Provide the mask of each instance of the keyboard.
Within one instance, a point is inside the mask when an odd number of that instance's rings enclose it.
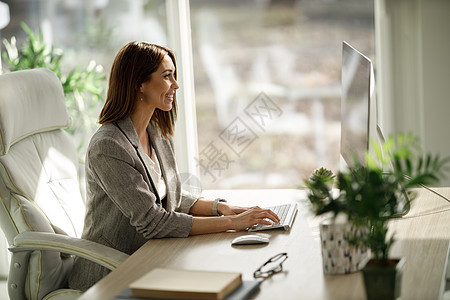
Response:
[[[269,225],[259,224],[253,226],[248,229],[248,231],[257,231],[273,229],[282,228],[280,229],[289,230],[293,223],[297,210],[297,203],[292,203],[290,204],[286,204],[269,207],[266,208],[273,210],[272,211],[277,214],[280,219],[280,222]]]

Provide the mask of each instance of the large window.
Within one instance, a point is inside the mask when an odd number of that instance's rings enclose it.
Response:
[[[298,187],[313,169],[322,166],[337,170],[339,166],[340,132],[340,81],[342,41],[347,41],[374,60],[374,15],[373,0],[343,0],[327,1],[313,0],[291,1],[261,1],[257,0],[235,1],[214,1],[190,0],[199,144],[199,164],[204,188],[281,188]]]
[[[339,169],[341,44],[344,39],[374,60],[374,17],[373,0],[190,0],[190,11],[198,141],[198,153],[194,159],[199,167],[203,188],[286,188],[299,186],[314,168],[325,166],[335,170]],[[11,23],[1,31],[1,37],[8,39],[15,35],[19,47],[26,36],[19,23],[26,22],[36,33],[40,28],[46,41],[65,52],[62,62],[63,74],[76,66],[87,66],[92,59],[102,66],[107,76],[115,54],[127,41],[140,40],[169,45],[167,11],[167,0],[100,0],[90,1],[60,0],[2,0],[10,6]],[[87,111],[95,121],[102,103]],[[80,148],[85,148],[90,136],[81,136]],[[3,69],[7,70],[7,65],[3,60]]]

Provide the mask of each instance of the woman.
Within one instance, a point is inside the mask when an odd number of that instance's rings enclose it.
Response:
[[[131,42],[124,46],[116,56],[111,69],[107,98],[98,122],[102,125],[92,138],[88,148],[86,159],[87,203],[83,238],[103,244],[131,255],[150,238],[185,237],[192,235],[235,230],[243,230],[256,224],[269,224],[280,220],[271,210],[256,207],[248,208],[233,206],[219,200],[197,199],[182,192],[176,165],[172,137],[177,113],[175,92],[179,87],[176,81],[176,66],[173,52],[167,48],[143,42]],[[108,273],[107,269],[82,259],[76,259],[69,283],[71,288],[85,290]]]

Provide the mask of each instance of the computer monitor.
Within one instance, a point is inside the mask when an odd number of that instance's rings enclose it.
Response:
[[[366,165],[366,154],[372,152],[371,144],[374,142],[384,142],[384,137],[378,122],[377,103],[375,89],[374,71],[371,60],[346,42],[343,42],[341,85],[342,90],[341,101],[341,171],[345,171],[348,167],[352,167],[357,160],[361,165]],[[403,193],[397,214],[398,217],[405,215],[409,211],[410,205],[410,201],[407,193]]]
[[[366,164],[366,154],[370,149],[370,145],[371,141],[375,141],[377,137],[377,109],[375,93],[375,84],[373,66],[371,60],[346,42],[344,40],[342,52],[342,63],[341,86],[342,90],[341,101],[341,156],[341,170],[354,165],[355,160],[364,165]]]

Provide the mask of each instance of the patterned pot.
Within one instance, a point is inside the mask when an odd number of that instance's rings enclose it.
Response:
[[[320,232],[321,245],[323,264],[323,271],[327,274],[345,274],[355,272],[362,269],[370,258],[370,251],[364,247],[354,247],[349,245],[348,240],[351,235],[359,235],[363,234],[363,230],[347,223],[335,223],[333,219],[326,219],[319,224]]]

